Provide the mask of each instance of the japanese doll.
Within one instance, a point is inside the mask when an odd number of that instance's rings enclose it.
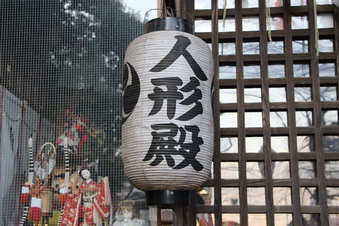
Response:
[[[80,171],[83,180],[79,187],[79,192],[75,194],[69,194],[66,201],[63,215],[61,221],[61,225],[74,226],[78,226],[79,224],[80,218],[84,220],[80,224],[81,226],[85,226],[102,225],[105,219],[109,216],[110,210],[110,193],[107,178],[104,178],[101,182],[97,182],[91,178],[91,173],[92,169],[84,168]]]
[[[121,202],[120,202],[118,207],[117,216],[118,220],[112,225],[115,226],[141,226],[145,225],[145,221],[139,219],[133,218],[134,210],[134,201],[132,200],[125,200]]]

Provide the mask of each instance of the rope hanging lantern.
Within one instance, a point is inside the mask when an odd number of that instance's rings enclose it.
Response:
[[[145,34],[135,39],[129,46],[126,52],[124,63],[123,105],[122,146],[122,157],[126,176],[132,185],[141,190],[146,191],[146,200],[148,205],[174,204],[183,205],[188,205],[188,191],[193,190],[202,185],[207,179],[210,173],[213,151],[214,129],[212,104],[213,76],[214,70],[211,50],[205,42],[193,35],[192,25],[186,20],[174,17],[164,17],[152,20],[145,24]]]

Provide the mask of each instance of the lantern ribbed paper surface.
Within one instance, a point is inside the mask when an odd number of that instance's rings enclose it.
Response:
[[[206,43],[196,36],[180,31],[165,30],[147,33],[135,39],[129,46],[126,52],[125,60],[123,94],[122,155],[126,176],[132,185],[144,191],[163,190],[190,190],[196,188],[206,181],[209,175],[213,152],[213,140],[214,128],[212,107],[213,65],[211,52]]]

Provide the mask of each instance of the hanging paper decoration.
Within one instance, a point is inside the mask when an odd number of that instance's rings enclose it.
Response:
[[[30,219],[34,221],[40,221],[41,215],[41,198],[32,197],[31,202],[30,215]]]
[[[144,28],[147,33],[135,39],[129,46],[126,52],[124,64],[123,107],[122,146],[122,156],[127,179],[136,187],[144,191],[171,191],[181,190],[188,191],[196,188],[206,181],[209,175],[213,152],[213,139],[214,130],[212,106],[213,75],[214,71],[212,55],[209,47],[203,40],[189,33],[183,31],[188,27],[191,32],[193,27],[187,26],[188,21],[179,18],[168,17],[164,18],[158,18],[147,23]]]
[[[21,202],[22,204],[27,205],[29,204],[29,187],[22,186],[21,198]]]

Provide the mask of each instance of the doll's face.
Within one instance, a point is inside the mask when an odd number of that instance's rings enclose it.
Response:
[[[82,177],[86,180],[89,179],[91,174],[89,170],[85,169],[84,170],[83,169],[81,173]]]
[[[123,219],[127,219],[131,220],[132,218],[132,211],[130,211],[126,209],[122,211]]]

